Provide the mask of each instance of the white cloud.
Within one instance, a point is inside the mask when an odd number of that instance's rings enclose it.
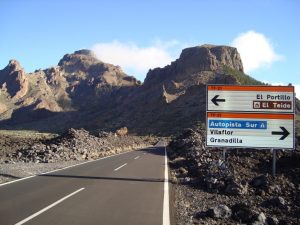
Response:
[[[133,75],[140,75],[145,76],[150,68],[163,67],[165,66],[175,59],[170,53],[169,48],[173,48],[179,44],[179,42],[175,40],[172,40],[168,42],[163,42],[157,39],[151,46],[143,47],[138,46],[133,43],[123,43],[116,40],[115,41],[106,43],[101,43],[95,44],[92,48],[93,52],[95,53],[96,57],[105,62],[110,63],[121,66],[127,73],[131,73]]]
[[[271,43],[263,34],[252,31],[248,31],[241,34],[232,41],[232,46],[236,47],[241,56],[244,67],[246,73],[266,66],[270,66],[274,62],[282,59],[283,57],[275,52]]]

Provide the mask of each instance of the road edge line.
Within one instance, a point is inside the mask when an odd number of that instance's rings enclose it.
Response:
[[[168,163],[166,147],[165,145],[165,160],[164,181],[164,190],[163,207],[163,225],[170,225],[170,218],[169,201],[169,188],[168,171]]]
[[[17,223],[14,225],[21,225],[27,222],[41,214],[50,209],[72,196],[85,189],[86,188],[81,188],[76,191],[75,191],[68,195],[60,199],[46,207],[33,214]]]

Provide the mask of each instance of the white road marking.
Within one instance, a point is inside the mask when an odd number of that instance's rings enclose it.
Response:
[[[167,156],[166,145],[165,147],[165,166],[164,177],[165,175],[164,184],[164,190],[163,207],[163,225],[170,225],[170,221],[169,204],[169,192],[168,169],[168,163]]]
[[[116,171],[127,165],[127,163],[124,164],[113,170]]]
[[[36,176],[37,175],[34,175],[30,176],[22,178],[15,180],[0,184],[0,186],[2,186],[13,183],[24,180],[31,178]]]
[[[42,173],[35,175],[30,176],[22,178],[7,182],[0,184],[0,187],[6,185],[17,182],[31,178],[41,175],[47,174],[63,170],[77,166],[82,165],[84,164],[93,162],[102,160],[108,158],[124,154],[132,152],[133,151],[125,151],[127,152],[123,152],[118,154],[108,156],[98,159],[91,161],[84,162],[77,164],[73,165],[58,169]]]
[[[137,159],[141,157],[139,156],[138,156],[133,159]]]
[[[147,153],[142,153],[145,155]]]
[[[36,217],[46,211],[53,207],[62,202],[68,198],[72,196],[85,189],[86,188],[81,188],[76,191],[64,197],[50,205],[37,212],[21,221],[15,224],[16,225],[21,225]]]

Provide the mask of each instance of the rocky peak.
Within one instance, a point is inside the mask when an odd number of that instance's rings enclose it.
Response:
[[[18,72],[19,71],[25,74],[24,70],[23,69],[18,61],[14,59],[11,59],[6,67],[2,70],[0,70],[1,74],[0,80],[3,80],[14,73],[14,72]]]
[[[70,81],[78,80],[86,80],[90,86],[99,86],[108,84],[114,86],[133,86],[138,85],[141,83],[133,77],[129,76],[123,72],[121,68],[117,66],[107,63],[105,63],[98,59],[96,57],[92,51],[85,49],[79,50],[71,54],[67,54],[59,61],[58,65]]]
[[[236,48],[231,47],[227,46],[221,46],[211,45],[205,44],[205,45],[188,48],[184,49],[181,54],[178,60],[179,67],[184,70],[191,70],[192,72],[201,70],[202,71],[213,71],[219,69],[222,65],[226,65],[230,67],[239,71],[243,72],[243,67],[241,59],[239,54]]]
[[[94,54],[91,50],[85,49],[80,49],[82,50],[78,50],[74,52],[74,54],[83,55],[93,56],[94,58]]]
[[[18,71],[23,70],[23,69],[18,61],[14,59],[11,59],[9,62],[8,66],[6,67],[8,67],[10,71]]]
[[[27,93],[28,89],[28,80],[26,76],[25,72],[18,61],[13,59],[11,60],[10,60],[8,65],[2,70],[0,70],[0,86],[1,90],[6,92],[13,98],[17,99],[21,98]]]
[[[82,49],[84,50],[78,50],[71,54],[67,54],[63,56],[63,58],[59,61],[58,66],[59,66],[63,67],[66,71],[71,72],[72,72],[80,70],[84,72],[86,72],[91,65],[102,62],[98,60],[90,50]]]
[[[236,48],[231,47],[227,46],[220,46],[205,44],[205,45],[187,48],[183,50],[179,58],[173,62],[169,65],[163,68],[156,68],[149,71],[146,77],[145,81],[145,85],[153,85],[153,83],[164,83],[169,81],[182,83],[185,87],[184,83],[190,83],[187,85],[202,83],[207,83],[209,79],[208,74],[215,74],[219,71],[224,71],[223,66],[225,65],[230,68],[237,70],[243,73],[243,67],[241,59],[239,54]]]

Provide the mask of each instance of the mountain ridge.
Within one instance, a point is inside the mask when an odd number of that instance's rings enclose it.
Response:
[[[237,49],[229,46],[205,45],[183,49],[178,59],[163,68],[150,69],[143,83],[123,72],[120,67],[102,61],[96,58],[92,51],[86,49],[78,50],[71,54],[65,54],[56,66],[26,74],[18,62],[14,61],[2,70],[0,70],[0,86],[1,90],[0,107],[0,127],[12,129],[28,129],[59,132],[72,127],[82,127],[93,130],[113,130],[124,126],[128,127],[130,132],[142,134],[154,133],[164,135],[169,135],[183,128],[189,127],[196,123],[203,122],[205,118],[206,84],[262,84],[244,73],[241,59]]]

